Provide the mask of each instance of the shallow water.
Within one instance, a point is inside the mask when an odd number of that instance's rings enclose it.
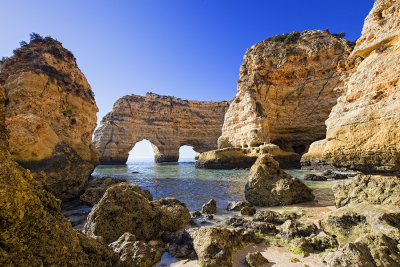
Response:
[[[245,200],[244,193],[244,188],[249,176],[249,170],[220,170],[200,169],[194,168],[194,162],[185,162],[162,164],[158,164],[151,161],[136,161],[132,162],[128,162],[127,165],[98,165],[92,175],[96,178],[107,176],[122,177],[127,178],[129,182],[139,185],[142,188],[150,191],[154,199],[158,199],[168,197],[174,197],[185,203],[190,211],[200,210],[203,204],[212,198],[217,201],[218,213],[222,215],[227,213],[226,208],[229,201],[234,201]],[[63,213],[72,223],[77,228],[81,228],[85,222],[86,216],[90,211],[91,207],[84,205],[78,201],[63,203],[62,207]],[[333,205],[333,195],[330,187],[337,181],[327,181],[323,182],[309,181],[303,181],[312,188],[320,206],[324,206]],[[285,170],[288,174],[302,179],[306,173],[313,173],[318,174],[321,172],[306,170]]]
[[[112,176],[128,178],[129,182],[139,185],[142,188],[150,191],[154,199],[158,199],[168,197],[174,197],[185,203],[190,211],[201,209],[202,204],[212,198],[216,199],[218,207],[226,207],[228,201],[244,199],[244,187],[249,172],[245,170],[219,170],[197,169],[194,166],[194,162],[185,162],[165,164],[159,164],[152,162],[130,162],[125,166],[111,166],[101,165],[96,168],[93,174],[94,177]]]

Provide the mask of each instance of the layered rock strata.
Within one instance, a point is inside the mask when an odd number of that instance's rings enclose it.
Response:
[[[327,128],[326,139],[313,143],[308,153],[304,155],[302,160],[304,165],[313,167],[331,165],[338,168],[342,167],[360,170],[365,173],[400,174],[400,5],[399,1],[378,0],[366,19],[362,34],[353,52],[353,56],[360,56],[365,58],[346,83],[344,95],[339,98],[337,104],[333,109],[326,122]]]
[[[303,153],[311,143],[324,137],[326,130],[324,123],[342,90],[342,81],[346,76],[346,70],[352,68],[354,61],[346,61],[352,49],[347,41],[332,35],[327,31],[312,31],[308,30],[301,33],[296,32],[271,37],[253,46],[246,51],[240,71],[236,97],[232,101],[226,113],[221,137],[218,142],[219,148],[236,147],[255,147],[270,142],[279,145],[283,150],[292,152]]]
[[[62,47],[61,43],[49,37],[43,39],[39,37],[15,50],[13,56],[4,60],[1,65],[0,82],[4,89],[6,100],[6,118],[7,128],[10,132],[9,145],[12,158],[26,168],[32,171],[37,179],[43,182],[45,188],[59,198],[66,199],[77,197],[84,187],[98,160],[96,150],[91,143],[92,135],[96,126],[96,112],[98,111],[91,88],[83,74],[78,67],[75,59],[71,52]]]
[[[105,244],[74,230],[71,225],[61,213],[59,200],[42,188],[29,171],[24,169],[11,159],[11,155],[8,150],[8,137],[5,123],[4,100],[3,90],[0,85],[0,200],[0,266],[64,266],[68,264],[72,266],[113,266],[118,265],[119,257],[108,248]]]
[[[137,142],[146,139],[152,143],[155,154],[155,162],[176,162],[179,158],[179,148],[184,145],[192,146],[196,152],[203,152],[217,148],[217,140],[220,135],[225,112],[229,102],[214,102],[190,101],[168,96],[162,96],[148,92],[145,97],[136,95],[125,96],[116,101],[111,112],[104,117],[101,122],[101,126],[96,130],[93,142],[99,152],[101,164],[125,164],[129,156],[129,152]]]

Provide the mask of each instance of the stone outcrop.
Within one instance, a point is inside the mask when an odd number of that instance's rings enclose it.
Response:
[[[364,203],[390,205],[396,205],[400,207],[400,178],[396,176],[367,175],[366,175],[357,175],[354,179],[335,184],[332,189],[334,193],[336,206],[339,208],[352,203]]]
[[[232,258],[234,250],[238,248],[242,243],[242,234],[238,231],[225,228],[209,227],[202,227],[195,229],[190,229],[189,232],[190,236],[193,240],[193,246],[195,251],[202,266],[208,266],[212,267],[223,266],[232,266]]]
[[[121,264],[122,266],[131,267],[149,267],[153,266],[160,261],[163,251],[159,248],[154,248],[148,244],[142,241],[137,241],[135,236],[129,233],[125,233],[116,241],[110,244],[110,247],[116,252],[120,254]]]
[[[331,212],[324,215],[320,222],[321,228],[327,233],[336,237],[340,246],[342,246],[349,242],[353,242],[358,238],[363,235],[371,233],[377,233],[386,235],[396,240],[400,240],[400,210],[397,206],[391,205],[375,205],[362,203],[360,204],[351,204]]]
[[[345,84],[345,92],[338,100],[337,104],[333,109],[326,122],[327,128],[326,139],[313,143],[308,152],[302,159],[303,165],[312,167],[330,165],[338,168],[342,167],[358,170],[368,174],[389,173],[398,175],[400,171],[400,22],[400,5],[399,1],[383,0],[377,0],[373,8],[366,19],[361,38],[358,41],[352,55],[364,57],[363,62],[359,64],[356,70]]]
[[[327,31],[312,31],[308,30],[301,33],[296,32],[271,37],[254,45],[246,51],[240,71],[237,92],[226,113],[221,137],[218,142],[219,148],[236,147],[256,147],[262,144],[271,142],[280,146],[283,150],[292,152],[303,153],[311,143],[325,137],[326,128],[324,123],[342,90],[342,81],[346,76],[346,70],[352,68],[354,62],[347,59],[352,50],[347,41],[332,35]]]
[[[327,267],[334,267],[338,266],[345,267],[361,267],[390,266],[400,266],[400,252],[396,241],[389,237],[382,234],[368,234],[361,237],[353,243],[348,243],[337,251],[329,253],[322,258],[322,266]]]
[[[249,180],[245,187],[245,197],[250,203],[256,206],[281,206],[310,201],[314,200],[314,196],[311,189],[306,186],[300,179],[291,176],[286,173],[279,167],[279,163],[275,161],[270,155],[265,155],[258,158],[254,165],[251,167]]]
[[[93,208],[88,217],[84,230],[91,236],[101,236],[109,243],[117,240],[120,236],[126,232],[134,234],[138,240],[144,241],[148,241],[159,238],[164,231],[174,232],[187,225],[191,218],[190,214],[184,203],[172,198],[162,199],[151,202],[148,195],[148,191],[140,189],[137,185],[124,183],[120,183],[109,188],[100,201]]]
[[[125,96],[116,101],[111,112],[102,119],[101,126],[96,130],[93,142],[99,152],[101,164],[125,164],[129,156],[129,152],[137,142],[146,139],[153,145],[156,162],[176,162],[179,158],[179,150],[182,145],[191,145],[196,152],[203,152],[217,148],[217,140],[220,135],[225,112],[229,102],[190,101],[168,96],[162,96],[152,93],[147,93],[145,97],[136,95]]]
[[[8,138],[5,124],[4,99],[3,89],[0,84],[0,203],[0,266],[64,266],[68,263],[72,266],[116,266],[119,259],[118,255],[114,253],[104,244],[79,232],[75,231],[67,220],[61,213],[59,200],[42,188],[29,171],[24,169],[11,159],[11,155],[8,150]]]
[[[299,154],[292,152],[287,152],[280,149],[277,145],[271,144],[266,144],[258,147],[250,148],[245,148],[233,147],[220,149],[209,151],[199,154],[198,159],[195,164],[196,168],[219,169],[245,169],[249,168],[254,164],[258,157],[265,154],[269,154],[279,163],[282,168],[289,168],[300,167],[299,162],[301,157]]]
[[[13,56],[4,60],[1,65],[0,82],[4,89],[6,100],[6,121],[9,132],[9,145],[12,158],[25,168],[34,173],[35,178],[43,182],[45,188],[59,198],[66,199],[77,197],[84,187],[98,160],[97,153],[94,147],[91,143],[92,135],[96,126],[96,112],[98,111],[91,88],[83,74],[78,67],[72,53],[62,47],[61,43],[49,37],[43,39],[39,37],[15,50]]]

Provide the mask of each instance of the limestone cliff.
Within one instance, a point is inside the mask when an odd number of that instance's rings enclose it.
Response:
[[[9,142],[12,159],[24,167],[32,171],[37,179],[42,181],[46,189],[53,193],[57,198],[66,199],[76,197],[82,190],[97,162],[97,152],[91,144],[92,135],[96,125],[96,112],[98,111],[91,88],[82,72],[78,68],[74,56],[57,41],[49,37],[43,38],[37,37],[29,43],[15,50],[13,56],[3,61],[1,65],[0,82],[5,92],[6,100],[6,119],[7,127],[10,132]]]
[[[196,152],[203,152],[217,148],[217,140],[220,135],[225,111],[229,102],[208,102],[183,100],[169,96],[162,96],[148,92],[145,97],[136,95],[125,96],[116,101],[111,112],[104,117],[101,122],[102,125],[95,131],[94,140],[93,142],[99,152],[101,164],[125,164],[129,156],[129,152],[137,142],[146,139],[152,143],[155,154],[155,162],[176,162],[179,157],[179,148],[184,145],[192,146]]]
[[[325,137],[326,129],[324,123],[342,90],[342,81],[346,76],[346,70],[352,68],[355,62],[346,60],[352,50],[347,41],[331,34],[327,31],[312,31],[308,30],[301,33],[296,32],[274,36],[254,45],[246,51],[240,71],[236,97],[232,101],[226,114],[222,131],[222,135],[219,139],[219,148],[234,147],[255,147],[268,142],[279,145],[284,151],[303,153],[312,142]]]
[[[399,1],[383,0],[378,0],[366,19],[362,34],[353,52],[353,56],[363,56],[363,61],[345,84],[345,94],[339,98],[337,105],[333,109],[326,122],[327,128],[326,139],[313,143],[308,152],[302,159],[305,166],[330,165],[355,169],[367,173],[400,173],[400,5]]]
[[[74,230],[60,211],[60,201],[42,188],[40,184],[36,182],[30,172],[22,168],[15,162],[11,160],[11,156],[8,150],[8,139],[5,125],[3,89],[0,84],[0,202],[0,266],[64,266],[68,264],[72,266],[112,266],[117,263],[119,257],[112,252],[107,246]]]

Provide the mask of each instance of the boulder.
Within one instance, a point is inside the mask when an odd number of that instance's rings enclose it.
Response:
[[[199,228],[190,229],[189,233],[193,240],[193,244],[195,251],[202,266],[212,267],[227,266],[232,266],[232,258],[234,250],[240,246],[242,240],[242,236],[239,232],[230,229],[213,227],[203,227]]]
[[[151,202],[157,210],[158,209],[161,213],[160,223],[162,228],[167,231],[174,232],[179,230],[189,224],[191,217],[190,213],[186,207],[185,203],[182,202],[174,198],[166,198],[162,199]]]
[[[92,206],[99,202],[102,197],[107,189],[113,185],[118,183],[125,182],[126,182],[126,178],[104,177],[100,178],[93,181],[89,181],[85,191],[80,197],[80,200],[89,205]]]
[[[342,207],[348,204],[354,203],[387,204],[400,206],[400,178],[396,176],[365,175],[360,174],[353,179],[336,184],[332,187],[335,197],[335,201],[337,208]]]
[[[253,207],[243,207],[240,211],[241,214],[244,215],[248,216],[252,216],[256,213],[256,209]]]
[[[245,194],[247,201],[256,206],[280,206],[311,201],[315,198],[310,188],[309,188],[300,180],[289,175],[280,169],[279,165],[270,155],[265,155],[258,158],[256,162],[251,168],[249,180],[245,187]]]
[[[268,259],[267,259],[259,252],[256,252],[252,253],[248,253],[250,254],[246,255],[245,262],[246,266],[251,267],[259,267],[269,263]]]
[[[210,200],[202,206],[202,208],[201,213],[206,214],[216,214],[217,210],[216,202],[215,199],[212,199]]]
[[[171,198],[158,200],[153,202],[149,201],[148,197],[148,192],[139,188],[138,186],[125,183],[120,183],[109,188],[101,199],[93,208],[89,215],[84,229],[89,235],[96,236],[102,236],[106,242],[110,243],[118,239],[124,232],[129,232],[135,235],[138,240],[147,241],[159,238],[164,231],[175,231],[189,223],[190,219],[190,214],[185,205],[177,200]],[[144,195],[140,194],[144,192]]]
[[[228,211],[239,211],[244,207],[252,207],[252,206],[249,202],[245,201],[236,201],[232,202],[229,202],[227,208]]]
[[[163,251],[162,249],[153,247],[150,245],[142,241],[136,241],[136,237],[129,233],[124,233],[118,240],[114,242],[109,245],[115,252],[120,254],[121,264],[122,266],[131,267],[150,267],[160,261]]]

